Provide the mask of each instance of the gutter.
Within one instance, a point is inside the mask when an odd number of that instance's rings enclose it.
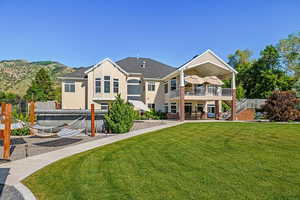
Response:
[[[87,78],[73,77],[57,77],[57,79],[62,80],[87,80]]]

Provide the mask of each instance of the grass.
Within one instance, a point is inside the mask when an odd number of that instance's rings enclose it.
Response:
[[[300,199],[300,125],[263,123],[188,123],[182,125],[146,134],[89,151],[61,160],[46,167],[32,175],[23,181],[39,199],[102,199],[106,200],[119,199],[160,199],[164,200],[203,199],[260,199],[289,200]]]

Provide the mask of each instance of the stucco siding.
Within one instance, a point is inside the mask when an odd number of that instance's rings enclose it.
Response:
[[[155,104],[155,110],[160,111],[158,110],[163,111],[164,109],[164,105],[165,101],[164,94],[164,86],[162,82],[158,81],[152,81],[146,80],[145,83],[145,103],[146,105],[151,104]],[[148,87],[151,82],[155,83],[155,89],[154,91],[150,91],[149,92]]]
[[[109,61],[105,61],[99,66],[95,68],[91,71],[88,74],[88,105],[92,104],[93,102],[95,105],[95,109],[100,109],[100,103],[110,102],[110,101],[114,100],[118,93],[114,93],[113,89],[114,85],[113,86],[114,79],[119,79],[119,92],[121,95],[122,99],[127,99],[127,79],[126,75],[117,68],[110,62]],[[110,92],[105,94],[104,89],[104,76],[110,76]],[[96,93],[95,82],[96,77],[97,78],[101,78],[101,89],[100,93]]]
[[[65,89],[66,80],[65,80],[61,82],[62,86],[62,109],[85,109],[86,103],[86,88],[87,82],[84,80],[74,80],[75,86],[75,92],[66,92]]]

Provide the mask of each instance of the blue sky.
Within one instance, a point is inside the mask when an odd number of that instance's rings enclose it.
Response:
[[[115,61],[125,57],[132,56],[149,57],[177,67],[195,55],[200,53],[209,48],[226,60],[228,54],[232,53],[237,49],[251,49],[256,57],[267,44],[276,44],[279,39],[285,38],[288,34],[300,31],[300,0],[295,0],[233,1],[188,0],[184,1],[164,0],[134,0],[130,1],[114,0],[101,1],[95,0],[0,0],[0,60],[7,59],[25,59],[30,61],[47,60],[54,60],[75,67],[92,65],[104,58],[109,57]]]

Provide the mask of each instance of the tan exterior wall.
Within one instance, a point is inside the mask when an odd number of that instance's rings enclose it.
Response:
[[[117,94],[113,92],[113,79],[119,79],[119,92],[121,95],[122,99],[127,99],[127,76],[116,67],[110,62],[106,61],[101,64],[101,65],[97,67],[93,70],[88,73],[88,105],[90,108],[90,104],[94,103],[95,105],[95,109],[100,109],[100,103],[103,103],[110,102],[114,99]],[[104,93],[104,76],[110,76],[110,93]],[[101,78],[101,92],[96,94],[95,89],[95,79],[97,78]],[[97,100],[93,99],[97,98]]]
[[[164,105],[165,101],[164,96],[164,86],[162,82],[158,81],[152,81],[146,80],[145,82],[144,80],[145,90],[144,96],[145,98],[145,103],[146,105],[155,103],[155,110],[159,110],[164,111]],[[154,82],[155,84],[155,91],[149,91],[148,88],[149,82]]]
[[[65,92],[65,88],[64,85],[66,81],[62,81],[62,109],[85,109],[86,102],[85,97],[86,99],[86,88],[87,82],[84,80],[74,80],[75,84],[75,92]]]

